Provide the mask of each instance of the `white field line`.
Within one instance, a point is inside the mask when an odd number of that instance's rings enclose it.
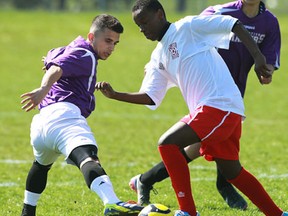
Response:
[[[276,174],[260,173],[262,174],[257,175],[257,178],[260,179],[283,179],[288,178],[288,173]],[[30,164],[33,162],[29,160],[17,160],[7,159],[5,160],[0,160],[0,164]],[[215,168],[214,167],[195,165],[196,166],[190,165],[189,168],[191,170],[215,170]],[[202,181],[211,181],[209,182],[215,181],[215,176],[211,177],[199,178],[191,178],[191,181],[195,182]],[[0,180],[0,188],[3,187],[15,187],[20,185],[14,182],[1,182]],[[77,184],[74,182],[66,182],[64,183],[58,183],[55,185],[60,186],[67,186]],[[138,165],[133,163],[129,164],[127,164],[127,167],[134,167]],[[60,166],[65,166],[67,165],[66,162],[61,162]],[[110,165],[112,164],[109,165],[114,167],[116,166],[119,166],[119,164]],[[122,164],[120,165],[122,166],[124,165]]]

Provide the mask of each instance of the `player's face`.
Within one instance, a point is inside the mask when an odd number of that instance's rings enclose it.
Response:
[[[94,35],[92,40],[90,40],[90,42],[94,50],[97,54],[99,58],[99,59],[106,60],[112,53],[113,52],[116,45],[119,41],[120,37],[120,34],[109,29],[105,29],[104,31],[100,32],[98,32]]]
[[[163,28],[166,21],[164,18],[163,14],[161,10],[156,11],[158,12],[143,10],[138,10],[133,12],[132,11],[132,16],[135,23],[135,24],[139,26],[140,30],[145,36],[148,39],[154,41],[158,39],[160,35],[160,33]]]

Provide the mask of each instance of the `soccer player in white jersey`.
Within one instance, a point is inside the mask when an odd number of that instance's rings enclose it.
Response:
[[[210,6],[203,11],[200,15],[215,15],[213,14],[229,15],[240,20],[258,45],[259,48],[266,59],[267,65],[272,73],[280,67],[280,53],[281,41],[279,24],[277,18],[267,9],[262,1],[258,0],[238,0],[220,5]],[[229,49],[216,49],[227,65],[234,81],[240,91],[243,98],[245,93],[248,75],[254,63],[254,59],[245,46],[235,34],[230,41]],[[152,190],[155,183],[161,181],[169,176],[162,161],[150,169],[142,174],[134,176],[129,183],[130,187],[137,192],[138,199],[138,203],[145,204],[150,203],[150,190]],[[223,176],[217,168],[217,175],[216,186],[220,194],[230,207],[242,210],[247,209],[247,202]],[[190,162],[199,156],[199,150],[200,144],[188,146],[183,153],[187,161]],[[272,81],[272,76],[267,77],[260,77],[261,81],[261,84],[270,84]]]
[[[114,91],[111,85],[106,82],[98,82],[96,86],[107,98],[138,104],[144,104],[153,109],[159,106],[169,88],[175,86],[179,88],[189,109],[189,114],[175,124],[162,135],[158,142],[158,149],[169,175],[178,201],[179,209],[175,212],[175,216],[194,216],[198,215],[192,195],[188,165],[180,150],[190,145],[201,142],[200,152],[207,160],[216,162],[218,167],[227,180],[241,191],[267,216],[279,216],[288,215],[279,208],[272,200],[259,181],[240,164],[239,157],[239,142],[241,135],[241,122],[244,117],[244,106],[240,91],[235,84],[225,63],[215,48],[228,48],[231,30],[237,35],[248,49],[255,62],[255,68],[258,78],[271,76],[271,72],[267,66],[265,59],[254,40],[241,23],[235,18],[220,15],[206,16],[188,16],[174,23],[169,23],[166,18],[165,12],[159,0],[137,0],[132,8],[132,14],[134,21],[148,40],[159,41],[146,68],[146,73],[140,91],[136,93],[126,93]]]

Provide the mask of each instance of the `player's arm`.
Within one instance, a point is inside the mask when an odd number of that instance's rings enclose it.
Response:
[[[25,98],[21,101],[21,104],[23,104],[22,109],[28,112],[29,111],[33,109],[42,101],[49,91],[52,85],[58,80],[59,80],[62,75],[63,71],[62,70],[59,66],[52,65],[46,72],[43,77],[42,79],[41,86],[38,88],[33,90],[33,91],[25,93],[21,95],[21,98]]]
[[[262,79],[264,78],[268,78],[272,76],[271,68],[267,66],[265,57],[261,52],[258,46],[251,36],[250,34],[239,20],[238,20],[233,27],[232,30],[235,34],[242,42],[246,47],[254,59],[255,65],[254,69],[260,82],[262,83]]]
[[[155,105],[155,104],[151,98],[145,93],[136,92],[134,93],[119,92],[115,91],[114,90],[111,85],[107,82],[97,82],[95,86],[96,90],[99,90],[103,93],[102,94],[111,99],[135,104],[148,105]]]

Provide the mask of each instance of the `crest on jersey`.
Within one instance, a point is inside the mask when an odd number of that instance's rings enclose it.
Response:
[[[177,43],[175,42],[171,44],[170,44],[168,49],[171,54],[173,60],[174,59],[179,57],[179,53],[177,47]]]
[[[159,65],[159,69],[161,70],[165,70],[163,63],[160,62]]]

